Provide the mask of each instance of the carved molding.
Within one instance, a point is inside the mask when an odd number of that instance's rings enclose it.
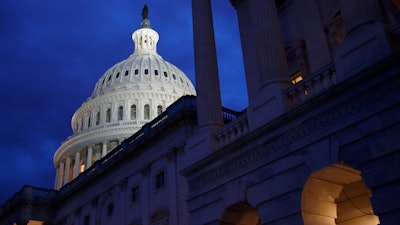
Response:
[[[327,110],[314,118],[310,119],[278,136],[271,139],[265,140],[251,149],[246,153],[215,168],[197,177],[194,177],[189,180],[189,186],[191,191],[195,191],[230,174],[237,174],[239,170],[243,170],[244,168],[272,156],[271,154],[287,148],[286,147],[295,142],[308,136],[349,117],[355,114],[377,102],[385,100],[387,96],[394,95],[400,92],[400,79],[397,77],[393,79],[369,90],[344,103]],[[280,154],[284,154],[283,150]]]

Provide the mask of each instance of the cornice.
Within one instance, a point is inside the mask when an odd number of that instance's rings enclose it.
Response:
[[[189,186],[191,191],[196,191],[222,178],[232,174],[238,174],[260,162],[266,162],[273,158],[277,158],[290,151],[290,145],[311,135],[317,133],[322,136],[322,130],[340,123],[362,111],[367,109],[378,102],[382,102],[391,96],[398,96],[400,89],[400,80],[398,76],[395,77],[374,87],[369,89],[349,100],[326,110],[318,115],[310,119],[305,121],[294,127],[273,137],[267,137],[252,146],[249,146],[250,150],[245,153],[223,163],[205,172],[203,167],[203,163],[197,163],[196,166],[185,170],[183,173],[189,180]],[[258,138],[254,133],[248,135],[248,141]],[[203,172],[199,175],[193,172],[198,170],[195,168],[203,168]],[[258,136],[263,134],[259,132]],[[246,141],[242,140],[242,143]]]

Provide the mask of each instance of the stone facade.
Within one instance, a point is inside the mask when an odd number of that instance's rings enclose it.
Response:
[[[215,57],[215,44],[204,46],[204,43],[214,42],[212,24],[201,20],[213,18],[209,0],[192,0],[195,39],[196,77],[203,82],[197,87],[197,97],[183,97],[170,106],[167,110],[59,190],[28,191],[36,188],[27,187],[0,208],[0,224],[62,224],[66,225],[131,224],[173,224],[186,225],[223,224],[267,225],[292,224],[316,225],[397,224],[400,219],[400,116],[400,95],[399,10],[397,1],[356,0],[352,1],[285,0],[281,1],[263,0],[230,0],[237,11],[242,44],[249,100],[249,108],[240,114],[222,108],[219,94],[218,73],[215,62],[206,63]],[[37,196],[43,196],[45,204],[35,204]]]

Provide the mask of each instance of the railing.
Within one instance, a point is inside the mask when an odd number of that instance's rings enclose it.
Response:
[[[128,148],[128,146],[133,145],[147,136],[156,129],[166,122],[170,118],[180,112],[187,110],[196,110],[196,104],[194,96],[185,96],[180,99],[168,107],[165,112],[161,114],[153,120],[146,124],[138,131],[133,135],[124,141],[118,146],[111,151],[104,157],[95,162],[93,165],[81,173],[73,180],[69,183],[66,184],[61,188],[65,191],[72,189],[75,185],[73,184],[79,183],[84,180],[88,177],[95,173],[106,170],[113,162],[119,161],[122,152]]]
[[[241,114],[243,115],[234,119],[237,119],[226,125],[220,130],[218,130],[215,134],[216,141],[219,148],[225,146],[243,136],[248,133],[249,130],[247,117],[245,114]]]
[[[22,189],[18,192],[2,206],[0,206],[0,216],[14,206],[21,203],[34,204],[32,203],[41,204],[48,204],[48,205],[52,204],[53,200],[55,199],[58,192],[54,190],[47,189],[34,187],[25,185]]]
[[[336,72],[335,68],[333,64],[329,64],[305,79],[287,89],[287,94],[289,98],[291,105],[294,106],[304,102],[327,90],[336,84]]]

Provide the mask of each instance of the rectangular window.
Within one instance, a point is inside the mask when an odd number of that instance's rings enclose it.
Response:
[[[165,175],[164,171],[160,171],[162,172],[157,173],[155,179],[156,179],[155,182],[155,186],[156,190],[158,190],[164,187],[165,185]]]
[[[140,190],[139,186],[134,186],[131,190],[131,203],[135,203],[139,202],[140,198]]]
[[[90,223],[90,216],[89,215],[85,215],[84,220],[84,225],[89,225]]]

